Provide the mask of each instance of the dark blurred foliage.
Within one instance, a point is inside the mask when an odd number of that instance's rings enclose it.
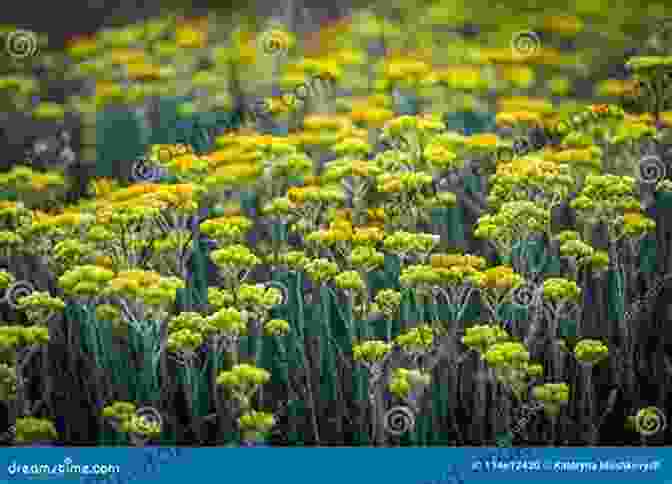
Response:
[[[40,2],[36,1],[16,2],[2,12],[2,23],[14,25],[27,29],[48,34],[50,49],[60,49],[68,38],[91,34],[104,27],[124,25],[158,15],[164,12],[174,12],[189,16],[200,16],[212,11],[242,15],[254,19],[282,13],[287,2],[275,0],[255,0],[251,1],[229,0],[195,0],[191,1],[177,0],[67,0],[63,2]],[[307,8],[320,19],[333,19],[342,15],[346,6],[363,6],[369,3],[363,0],[335,1],[313,0],[294,0],[295,8]]]

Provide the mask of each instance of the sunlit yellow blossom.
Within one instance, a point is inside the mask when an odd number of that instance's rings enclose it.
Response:
[[[552,15],[544,18],[543,26],[545,30],[568,36],[574,36],[583,30],[584,26],[583,21],[578,17],[571,15]]]
[[[204,49],[207,45],[207,31],[195,24],[185,24],[178,27],[175,33],[176,42],[179,47],[184,48],[197,48]]]
[[[495,134],[487,133],[478,134],[466,137],[465,140],[467,145],[478,148],[491,149],[495,149],[498,143],[498,138]]]

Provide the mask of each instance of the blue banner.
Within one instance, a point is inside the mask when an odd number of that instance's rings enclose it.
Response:
[[[550,448],[536,449],[514,448],[201,448],[179,448],[157,447],[120,448],[12,447],[2,450],[3,464],[0,483],[47,481],[94,483],[203,483],[215,482],[252,484],[256,483],[329,484],[475,484],[484,482],[540,483],[562,482],[619,483],[646,482],[672,484],[672,448]]]

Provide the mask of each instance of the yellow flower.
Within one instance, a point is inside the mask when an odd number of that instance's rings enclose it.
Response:
[[[110,256],[102,255],[103,256],[99,256],[94,259],[94,263],[95,265],[111,269],[113,268],[113,261],[111,257]]]
[[[482,134],[478,134],[466,137],[465,140],[467,145],[477,148],[489,150],[495,149],[497,146],[499,141],[497,136],[493,134],[489,133],[484,133]]]
[[[481,64],[497,63],[506,64],[514,63],[518,61],[518,56],[514,55],[513,49],[507,48],[481,48],[478,52],[478,59]]]
[[[437,80],[446,84],[450,87],[458,89],[474,89],[487,87],[488,83],[482,76],[480,67],[476,67],[468,65],[459,65],[437,70],[433,73]]]
[[[636,81],[629,80],[607,79],[596,84],[595,89],[595,93],[597,96],[608,97],[618,97],[634,91],[636,85]]]
[[[143,49],[125,48],[115,48],[110,51],[110,56],[114,64],[123,65],[145,62],[147,57],[146,53]]]
[[[527,88],[531,87],[535,79],[535,72],[530,66],[503,66],[499,69],[499,73],[504,80],[509,82],[520,88]]]
[[[578,17],[570,15],[555,15],[544,17],[543,28],[548,31],[557,33],[566,36],[574,36],[583,30],[584,26],[582,20]]]
[[[551,113],[554,109],[553,104],[547,100],[542,98],[533,98],[522,96],[516,96],[514,97],[498,99],[498,111],[503,112],[509,112],[524,111],[545,114]]]
[[[196,156],[192,155],[186,155],[179,157],[172,160],[171,165],[176,169],[181,172],[185,172],[190,170],[193,168]]]
[[[79,59],[87,57],[95,53],[98,49],[98,42],[94,39],[85,38],[83,39],[78,39],[74,41],[67,46],[68,55]]]
[[[128,78],[136,80],[157,80],[161,78],[160,71],[160,67],[155,65],[150,64],[145,62],[136,62],[127,64]]]
[[[292,187],[287,191],[287,195],[290,201],[297,204],[303,203],[306,199],[306,195],[310,193],[315,194],[319,192],[319,187],[311,186],[309,187]]]
[[[509,112],[499,113],[496,117],[496,122],[498,126],[507,125],[517,125],[521,124],[526,125],[541,125],[542,123],[541,117],[538,113],[523,111],[517,111],[515,112]]]
[[[179,47],[184,48],[195,48],[204,49],[207,45],[207,31],[200,29],[195,24],[186,24],[178,27],[175,34],[176,36],[176,42]]]
[[[109,178],[99,178],[93,180],[91,184],[94,192],[95,196],[100,198],[108,196],[112,192],[114,188],[115,184],[114,180]]]
[[[315,114],[306,117],[304,121],[304,129],[311,130],[333,129],[337,129],[341,127],[341,124],[336,116]]]

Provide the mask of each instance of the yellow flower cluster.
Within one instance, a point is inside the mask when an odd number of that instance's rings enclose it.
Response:
[[[540,126],[542,123],[541,115],[537,113],[528,111],[515,111],[511,112],[500,112],[496,117],[496,122],[497,126]]]
[[[507,291],[518,287],[524,283],[522,276],[516,274],[510,266],[497,266],[486,270],[475,275],[472,280],[479,288],[502,291]]]
[[[464,267],[471,267],[475,269],[483,269],[486,265],[486,260],[482,257],[468,254],[464,255],[458,254],[433,254],[430,258],[430,263],[432,267],[437,268]]]

